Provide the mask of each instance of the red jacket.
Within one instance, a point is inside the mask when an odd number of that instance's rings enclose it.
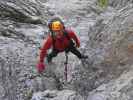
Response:
[[[54,43],[55,41],[54,45],[54,48],[58,50],[60,51],[58,52],[63,52],[69,45],[69,41],[67,37],[63,35],[61,38],[55,38]],[[51,48],[52,45],[53,47],[53,40],[51,36],[49,35],[46,40],[46,41],[41,49],[40,56],[40,62],[43,62],[45,55],[46,57],[47,51],[47,50]],[[67,35],[68,35],[70,39],[72,39],[76,42],[76,46],[79,47],[80,45],[80,41],[79,40],[73,31],[71,30],[66,29]]]

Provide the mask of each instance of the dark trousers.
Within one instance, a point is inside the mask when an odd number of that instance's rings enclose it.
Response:
[[[70,52],[77,56],[80,60],[82,56],[82,55],[74,45],[73,41],[70,41],[70,44],[65,50],[66,53]],[[48,54],[47,58],[48,62],[51,62],[52,58],[58,56],[56,55],[60,52],[59,51],[55,49],[54,48],[50,54]]]

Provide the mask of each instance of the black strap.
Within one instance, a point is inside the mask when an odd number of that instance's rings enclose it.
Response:
[[[64,62],[65,68],[65,73],[64,71],[65,77],[66,82],[67,80],[67,73],[68,67],[67,69],[68,59],[68,55],[65,51],[66,61]]]
[[[65,52],[66,60],[65,64],[68,64],[68,54],[69,53]]]
[[[66,36],[68,40],[72,40],[71,39],[69,36],[67,31],[65,29],[64,32],[63,32],[65,36]]]
[[[54,33],[52,32],[51,31],[52,35],[51,33],[52,39],[53,50],[54,48],[55,50],[55,42]]]

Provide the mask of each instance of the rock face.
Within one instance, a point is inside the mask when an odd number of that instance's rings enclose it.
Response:
[[[126,0],[128,1],[122,0],[109,0],[109,5],[118,9],[124,8],[123,7],[128,5],[129,4],[133,3],[133,1],[131,0]]]
[[[102,85],[92,92],[90,94],[87,99],[88,100],[97,100],[96,98],[100,98],[98,100],[120,100],[118,99],[125,100],[132,100],[133,96],[132,93],[133,95],[133,89],[132,85],[133,87],[132,79],[133,81],[132,74],[132,68],[133,68],[131,65],[130,68],[131,66],[130,71],[126,72],[125,72],[118,78],[109,82],[108,84],[104,84]]]
[[[87,67],[83,66],[84,68],[79,67],[76,72],[76,69],[75,72],[75,76],[74,85],[76,90],[77,90],[84,94],[83,95],[88,93],[88,90],[91,90],[90,91],[96,88],[101,84],[106,83],[113,79],[118,77],[126,70],[128,71],[130,68],[132,64],[132,44],[133,40],[131,39],[132,35],[132,27],[133,25],[131,19],[133,15],[129,12],[132,12],[132,4],[130,5],[128,5],[123,8],[119,10],[111,10],[114,12],[110,12],[110,7],[104,12],[99,15],[101,16],[97,16],[97,21],[91,29],[90,27],[90,30],[88,34],[89,35],[89,39],[86,46],[86,50],[85,51],[87,55],[88,53],[90,57],[89,61],[92,61],[92,63],[89,63]],[[116,100],[112,98],[108,100]],[[104,98],[102,99],[97,99],[100,100],[104,100]],[[124,16],[127,15],[126,17]],[[87,99],[90,100],[92,99]]]
[[[44,9],[46,9],[45,7],[43,4],[42,6],[39,0],[23,0],[25,1],[19,0],[1,0],[0,3],[0,14],[1,18],[5,18],[10,19],[21,22],[31,23],[38,24],[45,23],[42,20],[42,13],[46,15],[47,10],[45,10],[45,12],[44,13]]]
[[[132,89],[133,86],[132,81],[132,70],[133,48],[133,7],[132,0],[124,1],[126,0],[109,0],[108,6],[105,8],[100,8],[97,4],[97,0],[75,0],[71,1],[67,0],[60,0],[56,1],[50,0],[0,0],[0,100],[67,100],[132,100],[133,96]],[[76,32],[79,37],[81,41],[81,48],[78,49],[84,54],[89,56],[89,58],[85,60],[80,60],[70,53],[69,52],[68,71],[68,79],[66,83],[64,75],[64,66],[65,58],[64,53],[59,54],[56,58],[53,59],[54,63],[50,64],[46,63],[46,68],[45,72],[41,74],[37,73],[36,66],[39,49],[42,45],[44,39],[45,39],[48,30],[46,24],[47,20],[54,15],[58,15],[64,18],[65,25],[71,27]]]
[[[56,90],[52,91],[46,90],[47,91],[35,93],[32,98],[31,100],[43,100],[41,99],[50,100],[84,100],[81,96],[76,94],[76,92],[69,90],[58,91]]]
[[[39,79],[38,78],[34,80],[32,79],[37,76],[36,70],[35,69],[36,61],[40,45],[40,40],[39,33],[42,32],[44,33],[44,29],[43,26],[39,25],[35,25],[35,24],[42,23],[44,24],[44,20],[40,19],[42,15],[40,12],[39,8],[36,6],[34,6],[38,4],[36,2],[28,1],[29,0],[24,1],[12,0],[1,0],[0,3],[0,74],[0,89],[1,87],[0,94],[0,99],[3,100],[24,100],[29,99],[30,96],[31,98],[32,91],[36,91],[39,89],[44,89],[43,83],[39,83],[43,81]],[[31,4],[33,6],[27,6]],[[50,82],[53,83],[54,85],[54,82]]]
[[[36,49],[35,48],[33,49],[32,50],[31,45],[24,46],[24,42],[22,41],[18,41],[14,39],[4,38],[5,37],[0,37],[1,45],[0,43],[1,47],[0,52],[1,52],[0,61],[1,62],[0,65],[1,73],[0,78],[1,76],[0,82],[2,90],[0,90],[2,94],[1,93],[0,99],[4,100],[9,99],[16,100],[18,98],[22,98],[17,96],[20,96],[17,94],[23,94],[24,92],[23,90],[28,86],[25,83],[26,77],[31,73],[25,70],[30,70],[31,70],[34,64],[35,63],[31,62],[27,59],[24,58],[28,58],[25,56],[28,55],[27,53],[31,54],[31,57],[35,56],[35,52],[34,55],[32,51]],[[23,47],[24,48],[30,49],[25,51],[24,51]],[[29,63],[28,67],[27,64],[27,63]],[[23,71],[21,70],[22,68],[23,70]],[[26,66],[26,69],[25,68]]]

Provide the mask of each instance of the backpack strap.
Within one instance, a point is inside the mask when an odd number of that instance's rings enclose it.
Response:
[[[53,51],[55,48],[55,42],[54,33],[55,32],[51,31],[51,35],[52,39]]]
[[[71,40],[69,36],[67,31],[65,29],[63,33],[64,33],[64,36],[66,36],[68,40]]]

